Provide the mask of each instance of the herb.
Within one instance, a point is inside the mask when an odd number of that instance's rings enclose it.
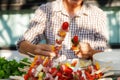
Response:
[[[18,67],[23,68],[25,65],[16,61],[15,59],[9,61],[4,58],[6,57],[0,57],[0,79],[5,79],[10,78],[8,77],[12,75],[13,76],[17,75],[15,76],[20,76],[24,74],[25,73],[20,71],[19,72]],[[28,62],[29,64],[28,59],[29,58],[25,58],[20,61]]]

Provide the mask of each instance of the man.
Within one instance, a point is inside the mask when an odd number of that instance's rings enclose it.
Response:
[[[106,28],[106,17],[103,11],[100,9],[94,6],[88,4],[83,1],[85,0],[55,0],[57,1],[49,2],[48,3],[42,5],[36,10],[35,15],[31,20],[30,23],[29,28],[25,33],[18,43],[18,48],[21,53],[25,53],[26,54],[28,52],[35,54],[47,56],[51,56],[56,54],[51,50],[51,45],[54,45],[57,33],[61,26],[63,22],[68,22],[69,24],[69,30],[62,44],[62,48],[59,52],[60,55],[64,54],[68,58],[77,58],[75,57],[83,58],[87,59],[92,57],[95,53],[103,51],[108,48],[107,39],[108,35],[106,33],[107,29]],[[80,45],[79,43],[80,49],[77,55],[71,49],[71,40],[74,35],[76,35],[78,36],[80,40]],[[46,39],[46,44],[43,44],[39,43],[41,39]]]

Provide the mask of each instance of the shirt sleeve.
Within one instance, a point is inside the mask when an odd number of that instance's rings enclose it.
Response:
[[[96,28],[96,32],[94,36],[95,38],[95,45],[94,45],[96,50],[102,50],[102,51],[106,49],[109,49],[110,48],[108,43],[109,37],[108,30],[107,21],[107,17],[105,13],[106,12],[101,12],[99,15],[97,21],[98,19],[97,23],[98,21],[97,25],[98,24]]]
[[[35,14],[33,18],[31,20],[29,24],[29,27],[26,31],[22,36],[23,37],[20,37],[17,43],[17,48],[19,48],[19,44],[23,41],[26,40],[32,43],[32,44],[36,44],[40,42],[40,40],[44,39],[44,34],[45,26],[46,18],[46,14],[43,7],[39,7],[35,12]]]

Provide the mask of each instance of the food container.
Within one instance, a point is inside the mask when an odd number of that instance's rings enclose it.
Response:
[[[93,64],[99,64],[100,66],[100,68],[109,66],[110,68],[111,66],[111,70],[109,71],[113,71],[116,75],[120,75],[120,51],[118,50],[111,50],[113,51],[109,51],[101,52],[97,54],[93,55]]]

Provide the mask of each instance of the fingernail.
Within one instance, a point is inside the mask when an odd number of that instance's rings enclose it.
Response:
[[[39,53],[40,51],[40,49],[36,49],[35,52]]]
[[[50,55],[51,57],[55,57],[57,55],[53,52],[51,52]]]
[[[76,55],[80,58],[82,58],[82,54],[81,55],[80,53]]]

